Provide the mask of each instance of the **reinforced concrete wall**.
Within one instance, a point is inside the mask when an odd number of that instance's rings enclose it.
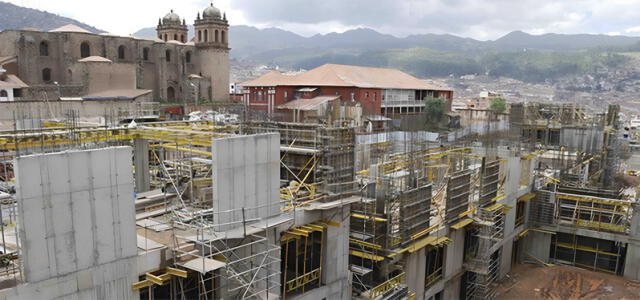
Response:
[[[24,275],[28,285],[19,287],[10,292],[19,298],[29,295],[37,298],[76,297],[90,299],[129,299],[138,294],[131,290],[131,284],[137,280],[135,217],[131,147],[113,147],[96,150],[67,152],[26,156],[16,158],[17,195]]]
[[[280,214],[279,201],[280,157],[280,137],[278,133],[241,136],[213,140],[212,149],[213,154],[212,161],[213,185],[213,208],[217,218],[214,222],[220,225],[218,230],[226,230],[236,227],[242,226],[243,220],[252,220],[274,216]]]

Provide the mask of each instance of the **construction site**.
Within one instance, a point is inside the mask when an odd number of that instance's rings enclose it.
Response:
[[[526,265],[537,268],[574,267],[588,273],[601,272],[627,282],[640,281],[640,218],[635,187],[621,178],[622,166],[629,156],[620,137],[619,107],[613,105],[603,112],[593,112],[577,105],[511,104],[508,129],[444,139],[429,131],[387,131],[369,134],[360,128],[244,119],[237,122],[132,120],[130,116],[110,114],[98,126],[80,122],[73,110],[54,122],[33,117],[29,126],[0,132],[0,190],[1,248],[0,257],[0,299],[498,299],[519,285],[512,271]],[[606,284],[593,284],[573,294],[562,294],[563,285],[557,280],[545,287],[532,284],[526,289],[545,289],[534,296],[551,300],[583,295],[607,296]]]

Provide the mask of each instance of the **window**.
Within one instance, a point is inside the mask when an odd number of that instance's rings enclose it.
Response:
[[[198,42],[201,42],[202,40],[202,31],[199,30],[198,33]]]
[[[282,284],[282,294],[289,296],[299,295],[321,286],[320,272],[323,268],[322,255],[324,249],[326,252],[326,246],[324,241],[325,231],[317,231],[309,232],[307,237],[296,236],[289,233],[282,235],[280,257],[281,261],[280,266],[280,273],[283,274],[282,280],[289,284]]]
[[[174,101],[175,99],[175,91],[173,87],[168,87],[167,90],[167,100],[170,101]]]
[[[184,35],[181,35],[181,41],[182,43],[186,43],[186,40]]]
[[[288,101],[288,91],[284,91],[284,100],[285,102]]]
[[[215,35],[214,42],[218,43],[219,41],[219,34],[218,30],[215,30]]]
[[[350,100],[353,101],[355,101],[355,93],[353,92],[351,92],[350,96]]]
[[[369,93],[367,92],[365,92],[365,99],[368,99],[369,95]]]
[[[166,60],[167,62],[171,62],[171,52],[170,50],[166,50],[165,53]]]
[[[426,269],[425,280],[426,278],[425,286],[429,287],[442,278],[443,272],[443,265],[444,247],[434,247],[429,249],[426,255],[427,256]]]
[[[221,41],[222,43],[226,43],[226,33],[225,31],[221,31]]]
[[[8,94],[6,90],[0,90],[0,97],[8,97]]]
[[[118,59],[124,60],[126,55],[125,54],[125,47],[122,45],[118,47]]]
[[[204,41],[207,42],[208,42],[208,31],[206,28],[204,31]]]
[[[144,61],[148,61],[149,59],[149,48],[143,48],[143,59]]]
[[[189,51],[187,51],[185,55],[186,64],[187,63],[191,63],[191,52]]]
[[[84,41],[81,45],[80,49],[81,51],[81,57],[84,58],[91,56],[91,51],[89,43],[85,42]]]
[[[46,68],[42,70],[42,79],[44,82],[48,82],[51,81],[51,69],[47,68]]]
[[[374,102],[377,101],[377,92],[374,92],[373,95],[373,100]]]
[[[257,101],[262,101],[264,100],[263,96],[263,92],[262,91],[258,91],[257,94]]]
[[[40,56],[49,56],[49,51],[48,42],[46,41],[42,41],[39,48]]]
[[[162,39],[162,34],[158,34],[158,39]]]
[[[166,34],[164,34],[164,41],[166,42],[168,39],[168,35]]]

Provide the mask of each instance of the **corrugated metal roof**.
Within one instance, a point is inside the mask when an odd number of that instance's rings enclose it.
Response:
[[[148,94],[152,92],[152,90],[132,89],[123,89],[119,90],[111,90],[94,93],[86,95],[81,98],[84,100],[132,100],[141,96]]]
[[[446,91],[450,90],[429,83],[421,79],[412,76],[399,70],[345,65],[328,64],[319,67],[301,74],[293,76],[283,75],[275,71],[270,72],[254,80],[240,84],[247,87],[255,86],[306,86],[310,87],[317,86],[329,86],[392,89],[431,90]]]
[[[68,32],[87,33],[91,33],[91,32],[80,27],[76,25],[72,24],[68,24],[66,25],[65,25],[49,31],[50,32]]]
[[[99,62],[112,63],[112,61],[106,58],[99,56],[88,56],[90,57],[83,58],[77,61],[80,62]]]
[[[300,99],[288,102],[284,104],[277,107],[279,109],[301,110],[305,111],[317,109],[318,106],[329,101],[336,100],[340,98],[339,96],[321,96],[310,99]]]
[[[16,76],[14,75],[8,74],[6,80],[0,80],[0,87],[5,88],[25,88],[29,86],[26,84]]]

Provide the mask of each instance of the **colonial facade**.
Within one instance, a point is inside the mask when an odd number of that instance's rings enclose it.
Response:
[[[275,71],[266,74],[252,81],[241,83],[244,88],[243,95],[243,101],[248,108],[272,115],[297,105],[287,103],[298,100],[332,96],[338,96],[343,102],[356,103],[361,106],[365,115],[387,115],[419,113],[424,110],[424,99],[430,97],[443,98],[447,100],[447,108],[450,112],[453,93],[451,89],[436,86],[398,70],[331,64],[327,64],[298,75],[284,75]]]
[[[212,5],[204,10],[201,18],[198,12],[196,26],[210,30],[211,39],[197,38],[188,42],[186,21],[172,11],[159,21],[157,29],[157,39],[144,39],[103,34],[95,34],[73,25],[68,25],[46,32],[31,30],[7,30],[0,33],[0,69],[4,69],[6,74],[16,76],[27,85],[14,100],[49,100],[67,97],[82,97],[90,94],[105,93],[115,98],[126,95],[139,94],[147,90],[153,100],[174,102],[191,101],[195,98],[217,101],[229,101],[228,22],[225,15]]]

